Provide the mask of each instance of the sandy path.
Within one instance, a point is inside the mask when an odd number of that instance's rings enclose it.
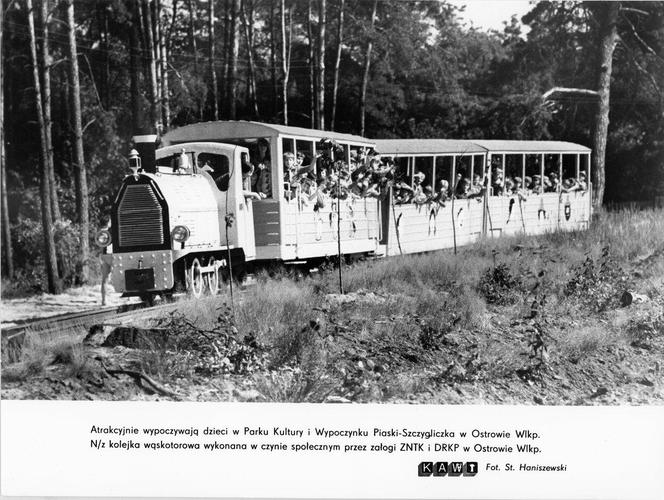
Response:
[[[42,294],[29,297],[14,299],[3,299],[0,303],[0,326],[10,326],[17,321],[51,316],[94,308],[101,306],[101,294],[99,285],[89,285],[81,287],[68,289],[60,295]],[[120,294],[114,292],[112,287],[108,285],[106,302],[108,306],[125,304],[138,301],[138,298],[122,298]]]

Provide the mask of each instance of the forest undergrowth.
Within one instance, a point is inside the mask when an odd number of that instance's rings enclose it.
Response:
[[[48,343],[34,335],[19,354],[3,351],[3,398],[236,400],[245,401],[563,404],[637,404],[663,402],[662,367],[664,348],[664,214],[662,210],[599,213],[588,231],[484,240],[455,254],[449,251],[360,262],[343,268],[344,294],[338,294],[338,274],[325,269],[308,276],[258,274],[257,286],[248,288],[231,303],[227,293],[200,301],[183,301],[177,312],[146,325],[113,330],[102,341],[79,329]]]

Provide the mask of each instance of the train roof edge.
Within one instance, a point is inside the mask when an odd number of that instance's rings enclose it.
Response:
[[[328,138],[339,141],[358,143],[365,145],[373,145],[374,141],[360,136],[330,131],[326,131],[290,126],[249,121],[210,121],[186,125],[169,131],[162,138],[162,144],[166,146],[184,142],[219,141],[225,138],[260,137],[274,135],[287,135],[317,138]]]
[[[510,140],[494,140],[472,139],[468,140],[456,139],[380,139],[375,141],[377,150],[384,154],[414,154],[457,153],[466,154],[503,153],[526,153],[530,152],[537,153],[590,153],[590,148],[575,143],[560,141],[532,141]]]

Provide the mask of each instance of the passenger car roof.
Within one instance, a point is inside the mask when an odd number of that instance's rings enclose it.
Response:
[[[384,139],[376,141],[376,149],[382,154],[388,155],[435,154],[465,154],[504,153],[584,153],[591,152],[589,148],[575,143],[559,141],[529,141],[507,140],[468,140],[446,139]]]
[[[484,154],[486,150],[472,141],[451,139],[382,139],[375,141],[376,145],[376,150],[381,154],[389,155],[410,154],[432,154],[437,153],[442,154],[446,153],[453,154],[474,154],[472,153]]]
[[[510,140],[483,140],[472,140],[477,144],[490,152],[514,152],[537,153],[586,153],[591,151],[590,148],[572,142],[556,141],[532,141]]]
[[[355,135],[329,131],[325,131],[275,124],[271,124],[249,121],[212,121],[183,126],[168,132],[163,136],[162,141],[165,146],[184,142],[201,141],[222,141],[227,138],[262,137],[280,135],[307,137],[323,139],[327,138],[339,141],[355,143],[366,145],[373,145],[374,141]]]

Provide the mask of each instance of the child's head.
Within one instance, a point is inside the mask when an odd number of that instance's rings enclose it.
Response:
[[[284,156],[284,168],[289,169],[291,169],[295,167],[296,162],[296,158],[294,154],[292,153],[286,153],[282,156]]]

